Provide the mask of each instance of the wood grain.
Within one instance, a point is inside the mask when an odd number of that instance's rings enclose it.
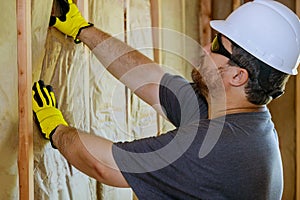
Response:
[[[19,106],[18,110],[19,114],[19,125],[18,129],[19,135],[18,163],[19,177],[19,200],[32,200],[34,196],[33,177],[33,139],[32,116],[31,83],[32,85],[32,75],[31,44],[31,0],[17,0],[17,24],[18,42],[17,46],[18,70],[18,100]]]

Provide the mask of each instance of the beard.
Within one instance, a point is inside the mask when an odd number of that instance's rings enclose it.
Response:
[[[199,69],[193,68],[192,73],[191,71],[191,76],[193,81],[195,84],[196,85],[195,90],[199,95],[203,95],[206,98],[208,98],[209,92],[207,85],[205,82],[203,77],[198,70]]]
[[[198,94],[203,95],[209,102],[209,99],[215,99],[213,100],[220,99],[224,99],[225,97],[225,90],[224,85],[221,74],[219,73],[217,68],[213,65],[209,64],[202,64],[197,68],[193,68],[191,75],[191,77],[195,85],[195,90]]]

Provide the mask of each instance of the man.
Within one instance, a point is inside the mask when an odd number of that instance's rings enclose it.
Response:
[[[165,115],[177,128],[158,137],[148,138],[125,143],[113,143],[103,138],[84,133],[84,132],[68,126],[61,113],[56,107],[56,102],[52,88],[39,81],[33,85],[33,109],[39,126],[46,139],[50,139],[52,146],[58,149],[69,162],[81,171],[105,184],[118,187],[131,187],[140,199],[281,199],[283,188],[283,172],[277,136],[266,104],[283,94],[285,85],[290,75],[295,75],[299,64],[300,44],[300,23],[298,17],[291,11],[280,3],[269,0],[258,0],[245,4],[232,13],[225,21],[212,21],[210,26],[219,32],[211,44],[207,45],[204,49],[206,53],[201,60],[201,65],[193,70],[192,75],[194,83],[189,83],[181,77],[167,74],[154,62],[130,47],[86,22],[79,12],[75,4],[68,0],[69,6],[65,19],[51,18],[51,25],[66,34],[73,37],[76,43],[81,41],[90,48],[107,69],[111,73],[137,94],[143,100],[154,107],[160,114]]]

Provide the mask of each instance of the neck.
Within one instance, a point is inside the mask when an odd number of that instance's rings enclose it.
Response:
[[[267,106],[265,105],[255,105],[248,102],[243,104],[241,103],[240,103],[236,105],[229,105],[225,102],[219,104],[215,103],[214,104],[208,103],[208,109],[209,107],[208,114],[208,118],[211,119],[217,118],[223,116],[231,114],[241,113],[254,112],[263,112],[267,110]]]

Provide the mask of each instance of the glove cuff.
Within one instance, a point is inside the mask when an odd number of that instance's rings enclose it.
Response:
[[[49,135],[50,143],[52,147],[52,148],[57,149],[57,148],[54,144],[52,137],[54,134],[57,128],[57,126]]]
[[[84,27],[79,28],[79,30],[74,40],[75,43],[78,44],[82,42],[77,38],[80,34],[83,29],[94,26],[94,24],[93,24],[89,22],[88,21],[88,25],[86,26],[82,26]]]

